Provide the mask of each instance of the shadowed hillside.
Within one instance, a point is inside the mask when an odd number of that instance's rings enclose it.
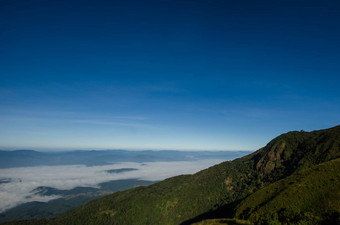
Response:
[[[225,162],[192,175],[177,176],[146,187],[140,187],[117,193],[95,200],[84,206],[69,212],[57,219],[21,222],[20,224],[113,224],[117,225],[146,224],[189,224],[206,219],[218,217],[233,218],[235,215],[256,221],[260,219],[253,219],[252,211],[262,217],[261,210],[254,205],[249,209],[249,196],[259,190],[264,187],[269,188],[272,183],[288,177],[294,173],[306,173],[305,178],[309,179],[308,174],[317,169],[316,165],[338,158],[340,154],[340,126],[328,129],[310,132],[289,132],[274,139],[263,148],[252,154],[229,162]],[[333,167],[335,161],[330,164],[335,173],[340,171],[338,166]],[[268,200],[260,199],[252,202],[262,204]],[[335,213],[340,211],[335,207]],[[333,204],[339,204],[338,200]],[[329,190],[325,188],[319,190]]]

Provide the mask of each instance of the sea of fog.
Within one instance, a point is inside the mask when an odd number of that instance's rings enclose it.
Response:
[[[79,164],[73,165],[48,165],[2,168],[0,170],[0,213],[6,210],[24,203],[36,201],[45,202],[59,198],[62,196],[54,195],[47,196],[33,191],[39,187],[49,187],[64,190],[69,190],[78,187],[98,187],[98,184],[110,181],[129,179],[136,179],[150,181],[160,181],[173,176],[184,174],[192,174],[224,161],[229,160],[248,154],[250,152],[233,152],[235,154],[227,153],[224,158],[222,153],[215,153],[215,158],[213,152],[203,157],[194,157],[194,153],[186,160],[180,160],[176,161],[175,159],[159,161],[137,160],[138,162],[131,157],[131,162],[124,160],[124,162],[116,162],[109,164],[91,166]],[[122,171],[116,173],[111,171]]]

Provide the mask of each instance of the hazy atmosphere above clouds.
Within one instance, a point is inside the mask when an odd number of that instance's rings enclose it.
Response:
[[[0,2],[0,106],[0,149],[29,149],[48,150],[71,149],[158,149],[213,150],[256,150],[278,135],[291,130],[316,130],[340,124],[340,69],[339,65],[340,51],[340,5],[338,1],[277,0],[273,1],[138,1],[18,1],[6,0]]]

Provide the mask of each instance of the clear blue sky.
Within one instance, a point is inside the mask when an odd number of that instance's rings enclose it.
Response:
[[[28,1],[2,0],[0,6],[0,149],[114,149],[118,148],[129,149],[254,150],[263,146],[276,135],[292,130],[313,130],[340,125],[340,1],[284,1],[172,1],[168,0],[146,1]]]

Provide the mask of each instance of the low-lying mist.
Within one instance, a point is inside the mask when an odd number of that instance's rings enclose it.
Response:
[[[19,204],[35,201],[45,202],[62,197],[57,195],[47,196],[42,196],[41,194],[34,192],[35,189],[42,186],[50,187],[63,190],[68,189],[72,189],[76,187],[97,187],[101,183],[114,180],[131,179],[136,179],[152,181],[157,181],[181,174],[192,174],[222,161],[221,159],[206,159],[208,160],[185,161],[163,162],[148,162],[142,163],[130,162],[118,163],[110,165],[95,166],[75,165],[25,167],[0,169],[0,177],[2,182],[0,184],[0,213]],[[111,172],[116,170],[121,172]],[[130,168],[125,170],[123,168]]]

